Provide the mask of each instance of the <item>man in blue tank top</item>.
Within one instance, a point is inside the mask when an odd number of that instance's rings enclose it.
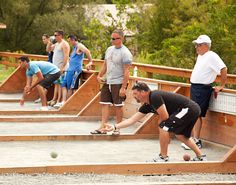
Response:
[[[86,69],[89,70],[92,64],[92,57],[89,50],[81,43],[78,42],[76,36],[72,35],[69,35],[68,37],[70,45],[72,45],[73,46],[71,54],[70,53],[69,67],[63,80],[61,85],[62,89],[62,101],[61,103],[57,103],[54,107],[56,108],[60,108],[65,102],[73,93],[76,89],[78,89],[80,75],[81,75],[83,65],[84,53],[87,57],[89,62],[86,66]]]

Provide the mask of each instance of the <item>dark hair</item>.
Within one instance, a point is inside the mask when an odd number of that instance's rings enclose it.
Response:
[[[77,41],[77,37],[74,35],[69,35],[68,38],[69,39]]]
[[[56,30],[55,32],[63,36],[64,36],[64,31],[62,30]]]
[[[26,56],[21,56],[21,57],[17,59],[23,62],[26,61],[27,63],[30,62],[29,58]]]
[[[146,83],[141,82],[137,82],[133,85],[132,90],[142,91],[146,91],[146,92],[150,91],[150,89]]]
[[[50,35],[46,34],[41,35],[47,38],[49,38],[49,36]]]

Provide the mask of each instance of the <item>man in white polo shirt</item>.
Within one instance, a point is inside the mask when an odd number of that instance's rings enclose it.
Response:
[[[200,35],[197,39],[192,42],[195,44],[196,51],[198,55],[196,63],[192,72],[190,80],[191,84],[190,94],[192,100],[199,104],[201,111],[200,117],[195,125],[193,132],[193,138],[198,147],[202,149],[202,143],[200,139],[200,133],[202,125],[203,119],[205,116],[208,108],[211,95],[213,91],[217,92],[221,91],[224,87],[226,82],[227,76],[227,67],[219,56],[214,52],[210,51],[211,45],[211,39],[206,35]],[[215,86],[213,90],[212,85],[218,75],[221,75],[221,81],[219,86]]]

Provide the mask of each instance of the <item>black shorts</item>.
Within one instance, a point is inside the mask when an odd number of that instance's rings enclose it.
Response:
[[[192,137],[191,136],[191,132],[198,118],[200,113],[200,109],[198,105],[196,103],[196,106],[189,108],[190,107],[180,109],[174,113],[170,115],[168,119],[160,123],[159,127],[166,131],[171,132],[172,132],[177,135],[183,135],[188,138]]]
[[[191,84],[190,93],[191,99],[199,105],[201,109],[201,113],[200,115],[201,117],[205,117],[207,110],[208,109],[211,96],[213,89],[211,85],[197,84]]]
[[[114,104],[114,106],[124,106],[124,102],[126,98],[127,97],[120,97],[119,94],[120,89],[122,85],[123,84],[113,84],[107,85],[109,84],[104,84],[101,90],[101,96],[100,103],[103,104],[110,104],[110,105]]]
[[[60,76],[60,72],[58,72],[54,74],[48,74],[44,76],[44,79],[38,84],[45,88],[47,89],[51,87],[55,80],[57,80]]]

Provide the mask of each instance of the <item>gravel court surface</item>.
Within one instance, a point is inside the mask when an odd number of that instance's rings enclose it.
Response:
[[[159,151],[159,140],[123,140],[121,141],[40,141],[18,142],[0,142],[0,167],[19,166],[59,165],[67,164],[71,164],[108,163],[121,163],[144,162],[154,157]],[[129,185],[133,184],[140,185],[153,185],[162,182],[200,182],[204,181],[211,182],[219,181],[232,182],[236,182],[236,174],[193,174],[171,175],[157,175],[153,176],[131,175],[125,175],[107,174],[103,175],[89,174],[67,174],[57,175],[56,174],[0,174],[0,185],[73,185],[77,184],[86,185],[92,184],[103,185],[107,184],[118,185]],[[49,125],[37,124],[32,125],[28,123],[23,124],[19,127],[11,123],[8,126],[12,129],[7,129],[7,123],[0,124],[0,135],[15,135],[16,133],[20,135],[35,134],[51,134],[55,133],[68,134],[77,134],[86,133],[94,128],[95,124],[89,124],[84,128],[78,128],[84,124],[77,125],[77,123],[71,122],[66,126],[71,128],[66,130],[63,125],[53,124]],[[204,143],[203,153],[207,153],[208,160],[213,161],[221,159],[230,148],[214,146],[208,143]],[[190,151],[184,151],[180,146],[180,142],[172,139],[169,149],[170,161],[182,161],[182,154],[189,153],[193,158],[194,154]],[[36,104],[32,102],[26,102],[22,108],[18,103],[8,103],[0,102],[0,110],[39,110],[41,104]],[[58,153],[58,157],[54,160],[49,156],[52,151]],[[9,98],[15,98],[12,94]],[[122,132],[127,132],[123,128]],[[15,97],[20,97],[20,94]]]
[[[155,139],[137,139],[133,140],[102,140],[70,141],[36,141],[0,142],[0,154],[1,158],[0,163],[0,167],[12,167],[35,166],[65,165],[91,164],[128,163],[144,163],[159,154],[159,140]],[[228,148],[209,145],[204,147],[201,151],[206,154],[209,161],[219,161],[230,150]],[[185,153],[189,153],[193,157],[195,156],[193,152],[183,150],[180,146],[180,142],[176,140],[172,140],[169,146],[169,151],[170,161],[173,162],[183,161],[182,157]],[[54,159],[50,156],[50,152],[56,152],[59,156]]]
[[[98,128],[100,124],[100,121],[64,121],[62,122],[23,122],[19,123],[17,122],[0,122],[0,136],[13,135],[28,135],[33,134],[31,135],[50,134],[60,135],[63,134],[84,134],[88,135],[92,131]],[[137,123],[121,130],[121,133],[132,133],[137,129],[140,124],[141,123]],[[111,120],[110,122],[111,124],[115,121]]]
[[[150,176],[124,175],[108,174],[104,175],[88,174],[65,174],[61,175],[47,174],[33,174],[29,175],[23,174],[4,174],[0,176],[0,184],[3,185],[92,185],[90,184],[102,185],[155,185],[163,183],[179,182],[183,182],[183,184],[187,182],[191,183],[192,182],[223,182],[221,181],[227,182],[236,183],[236,174],[194,174],[172,175],[162,175]]]

